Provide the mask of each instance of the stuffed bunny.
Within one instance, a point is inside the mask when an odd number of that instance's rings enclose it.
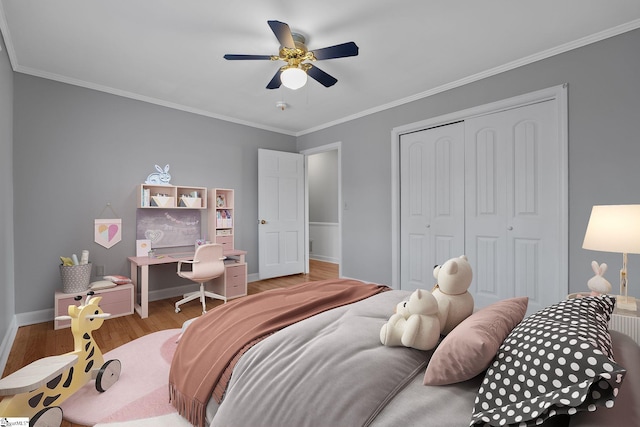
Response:
[[[145,184],[150,184],[169,185],[170,179],[171,181],[171,176],[168,172],[170,167],[168,163],[163,170],[159,165],[156,164],[155,167],[158,172],[151,173],[146,179]]]
[[[593,270],[596,275],[587,281],[588,288],[592,291],[590,295],[596,295],[605,294],[610,292],[612,288],[611,284],[603,277],[608,267],[606,263],[599,264],[594,260],[591,264]]]

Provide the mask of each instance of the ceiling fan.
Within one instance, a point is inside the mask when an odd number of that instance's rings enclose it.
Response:
[[[287,24],[276,20],[269,20],[268,24],[281,45],[278,55],[257,55],[227,54],[223,57],[228,60],[280,60],[287,62],[276,73],[266,87],[268,89],[276,89],[283,85],[291,89],[297,89],[305,85],[307,80],[307,74],[326,87],[333,86],[338,80],[307,61],[312,61],[354,56],[358,55],[358,46],[353,42],[349,42],[324,48],[308,51],[305,42],[304,36],[292,32]]]

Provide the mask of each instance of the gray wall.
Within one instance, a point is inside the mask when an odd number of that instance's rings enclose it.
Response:
[[[2,37],[0,33],[0,86],[0,356],[3,352],[3,338],[7,338],[7,333],[15,313],[14,292],[13,247],[14,242],[13,219],[13,169],[12,163],[13,137],[13,74]],[[0,360],[0,367],[5,365]]]
[[[591,274],[590,261],[594,259],[611,264],[609,279],[615,284],[621,256],[581,250],[581,243],[592,204],[639,203],[640,160],[640,57],[636,54],[640,41],[640,29],[622,35],[424,99],[297,138],[279,134],[246,127],[21,74],[14,74],[13,164],[5,159],[11,155],[11,128],[0,118],[1,173],[10,178],[2,181],[0,197],[11,201],[11,167],[13,171],[15,258],[15,313],[22,313],[53,308],[52,292],[60,287],[57,257],[90,249],[92,262],[106,266],[108,272],[128,273],[126,257],[135,252],[135,186],[144,180],[155,164],[171,164],[172,184],[236,188],[237,226],[236,246],[248,250],[249,273],[257,272],[257,147],[289,151],[304,150],[338,141],[342,142],[343,228],[343,275],[383,283],[391,282],[390,136],[391,128],[559,84],[569,83],[569,195],[570,291],[584,290]],[[93,243],[93,219],[98,218],[108,202],[123,220],[123,241],[108,250]],[[640,257],[633,254],[630,258],[630,286],[633,294],[640,297]],[[4,249],[11,248],[11,214],[2,203],[0,209],[5,230],[0,231]],[[0,92],[10,92],[11,78],[5,55],[0,58]],[[160,270],[152,281],[168,287],[175,279],[175,269]],[[0,290],[3,301],[12,299],[13,275],[9,267],[2,280],[9,282]],[[0,113],[11,112],[11,102],[4,95],[0,99]],[[3,267],[11,265],[11,252],[0,262]]]
[[[307,173],[308,179],[309,205],[309,222],[315,222],[336,223],[339,221],[338,212],[338,149],[315,154],[308,156],[308,169]]]
[[[105,273],[130,275],[127,257],[135,253],[136,186],[144,182],[148,174],[155,171],[154,165],[170,164],[171,183],[176,185],[235,188],[235,247],[248,251],[249,274],[257,272],[257,147],[286,151],[295,151],[294,137],[196,115],[96,91],[17,73],[14,77],[14,203],[15,209],[14,234],[21,237],[15,241],[16,314],[53,308],[53,292],[61,287],[58,258],[88,249],[93,265],[105,265]],[[114,217],[107,202],[122,220],[122,241],[108,250],[94,243],[93,220]],[[177,278],[174,264],[153,269],[150,283],[160,288],[189,283]]]
[[[592,205],[640,203],[640,166],[640,64],[640,29],[615,37],[392,109],[299,137],[297,150],[305,150],[337,141],[342,141],[342,178],[344,210],[343,215],[343,275],[383,283],[391,282],[391,210],[386,203],[391,197],[390,154],[390,140],[392,128],[564,83],[569,83],[569,287],[571,292],[586,290],[586,281],[593,275],[590,265],[592,259],[610,264],[608,279],[617,288],[617,272],[621,264],[621,255],[583,250],[581,246]],[[629,255],[630,294],[640,297],[640,255]]]

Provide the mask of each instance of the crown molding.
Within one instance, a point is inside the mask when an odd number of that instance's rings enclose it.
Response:
[[[542,60],[563,53],[597,42],[640,28],[640,18],[628,23],[611,28],[544,51],[515,60],[497,67],[492,68],[434,88],[429,90],[370,109],[330,122],[296,133],[296,137],[314,132],[376,113],[422,99],[474,82]]]

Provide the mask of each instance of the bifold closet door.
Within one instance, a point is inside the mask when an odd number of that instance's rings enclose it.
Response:
[[[434,265],[439,264],[454,256],[461,256],[464,251],[464,125],[462,122],[424,130],[400,136],[400,178],[401,182],[400,199],[400,260],[401,290],[431,289],[435,282],[432,273]]]
[[[474,278],[471,290],[477,307],[483,307],[502,299],[517,296],[529,296],[528,314],[562,299],[560,289],[566,289],[566,283],[560,283],[561,218],[560,187],[562,168],[560,164],[557,103],[552,100],[538,103],[465,120],[466,199],[465,204],[465,251],[473,268]]]

